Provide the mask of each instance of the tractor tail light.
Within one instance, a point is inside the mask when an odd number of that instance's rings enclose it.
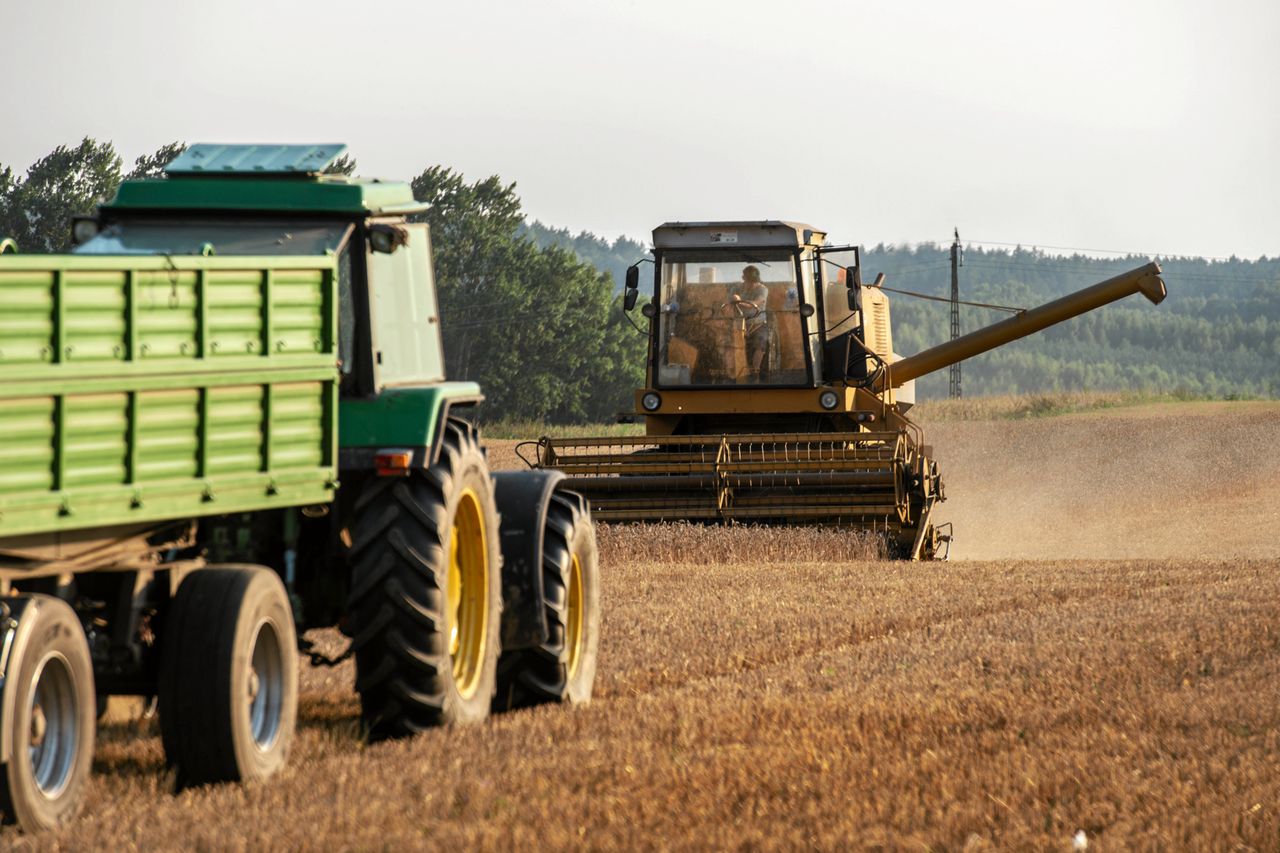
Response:
[[[384,449],[377,452],[374,459],[377,476],[408,476],[412,465],[413,453],[410,449]]]

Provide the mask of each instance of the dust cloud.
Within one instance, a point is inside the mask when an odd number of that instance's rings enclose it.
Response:
[[[1058,416],[923,423],[926,442],[932,446],[944,477],[947,499],[936,511],[936,521],[954,523],[951,559],[1274,558],[1280,555],[1280,402],[1194,402],[1126,406]],[[523,468],[514,451],[515,441],[485,441],[494,468]]]
[[[947,501],[936,510],[940,521],[954,523],[953,559],[1048,558],[1275,558],[1280,552],[1280,405],[1268,402],[1219,402],[1152,405],[1042,418],[925,424],[926,440],[933,445],[944,477]]]

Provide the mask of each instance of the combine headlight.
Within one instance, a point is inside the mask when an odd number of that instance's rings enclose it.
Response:
[[[840,399],[838,394],[832,390],[827,390],[820,393],[819,402],[822,408],[828,410],[833,410],[838,406]]]
[[[660,395],[654,392],[646,392],[640,400],[644,409],[649,412],[657,411],[661,406],[661,399]]]

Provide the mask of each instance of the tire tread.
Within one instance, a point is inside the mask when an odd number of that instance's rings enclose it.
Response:
[[[371,740],[409,736],[434,726],[455,722],[449,700],[453,674],[445,634],[444,567],[449,534],[448,503],[470,458],[479,457],[487,481],[488,472],[474,426],[451,418],[446,421],[438,462],[420,474],[384,483],[375,480],[359,498],[353,527],[352,578],[348,607],[355,628],[356,688],[361,697],[363,721]],[[488,535],[496,537],[496,514],[489,496],[487,523],[495,527]],[[500,618],[500,605],[489,615],[496,625]],[[491,547],[491,560],[500,559]]]

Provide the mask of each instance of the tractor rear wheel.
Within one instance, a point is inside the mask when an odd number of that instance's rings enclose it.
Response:
[[[463,421],[447,421],[437,464],[404,477],[369,479],[357,500],[352,525],[350,616],[363,721],[372,740],[409,736],[431,726],[474,723],[486,718],[494,693],[500,642],[501,606],[501,553],[498,540],[499,524],[488,467],[473,427]]]
[[[220,565],[197,570],[183,579],[165,620],[158,697],[162,741],[168,762],[176,766],[178,788],[229,781],[260,781],[284,766],[295,731],[298,687],[297,640],[290,601],[278,575],[268,568],[248,565]]]
[[[500,663],[498,694],[494,706],[502,710],[556,701],[584,705],[591,697],[595,675],[600,629],[598,560],[594,526],[585,501],[577,494],[557,492],[552,494],[545,521],[542,567],[545,613],[549,630],[547,640],[534,648],[511,651]]]

